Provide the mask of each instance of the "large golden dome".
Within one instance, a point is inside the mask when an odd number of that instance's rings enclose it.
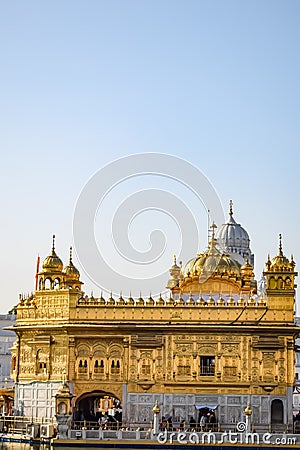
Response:
[[[232,256],[219,247],[215,234],[216,225],[212,223],[212,236],[207,250],[203,253],[197,255],[186,263],[182,269],[176,265],[176,260],[170,270],[171,277],[168,281],[167,286],[173,293],[195,293],[204,292],[208,293],[216,290],[221,293],[233,294],[238,294],[241,290],[248,292],[255,283],[254,278],[253,268],[248,259],[242,267],[233,254]]]
[[[204,274],[206,278],[207,277],[214,274],[218,274],[220,275],[225,274],[240,277],[240,269],[241,267],[239,263],[228,255],[223,253],[216,247],[217,241],[213,236],[209,244],[207,251],[202,254],[197,255],[197,256],[186,263],[183,270],[183,278],[190,276],[197,275],[200,277]]]
[[[44,272],[46,271],[49,272],[61,272],[63,268],[63,264],[62,260],[58,257],[55,251],[55,235],[53,235],[53,242],[52,251],[50,255],[46,257],[43,263],[42,267]]]

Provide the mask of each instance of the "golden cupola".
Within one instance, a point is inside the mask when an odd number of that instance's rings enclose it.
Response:
[[[266,264],[266,270],[263,275],[266,276],[267,292],[268,295],[272,295],[273,291],[280,290],[287,291],[291,291],[292,294],[296,286],[294,282],[298,272],[295,272],[295,263],[292,255],[290,260],[283,254],[282,245],[282,237],[279,233],[279,245],[278,254],[271,260],[269,255]]]
[[[177,264],[176,255],[174,255],[174,263],[169,270],[170,276],[171,274],[171,279],[168,281],[167,288],[171,289],[176,287],[179,283],[181,278],[182,278],[181,267],[180,268]]]
[[[298,274],[295,270],[295,263],[292,256],[290,260],[283,254],[282,247],[282,237],[280,233],[279,238],[279,245],[278,254],[274,257],[271,260],[269,255],[266,264],[266,269],[263,273],[266,280],[266,294],[269,308],[273,308],[280,311],[290,311],[293,313],[294,308],[295,290],[296,286],[295,279]]]
[[[79,280],[80,278],[80,273],[73,263],[72,258],[72,245],[70,248],[69,264],[64,268],[63,272],[65,276],[65,278],[66,286],[70,288],[80,288],[80,287],[83,283]]]
[[[60,289],[64,287],[64,275],[62,271],[63,269],[63,262],[58,256],[55,251],[55,235],[53,235],[52,250],[50,254],[45,259],[42,265],[42,270],[37,275],[39,280],[38,283],[38,290],[45,290]]]
[[[42,266],[42,271],[45,272],[61,272],[63,268],[63,264],[62,260],[58,257],[55,251],[55,235],[53,235],[52,250],[50,254],[45,259]]]
[[[63,271],[65,274],[68,280],[79,280],[80,276],[80,274],[78,270],[73,263],[72,258],[72,246],[70,247],[70,251],[69,262],[67,266],[66,265]]]
[[[269,270],[274,271],[282,270],[283,269],[287,269],[288,271],[294,268],[295,264],[293,260],[293,257],[291,257],[291,261],[283,254],[282,247],[282,236],[283,235],[279,234],[279,246],[278,253],[270,262],[269,258],[267,264],[265,265],[269,266]]]

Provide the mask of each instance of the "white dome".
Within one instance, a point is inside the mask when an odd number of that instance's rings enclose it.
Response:
[[[230,203],[230,207],[229,218],[227,222],[222,225],[217,234],[217,237],[219,246],[223,251],[232,253],[237,255],[236,259],[241,262],[247,258],[253,259],[250,248],[250,241],[249,236],[246,230],[239,224],[233,219],[232,203]],[[241,259],[238,255],[240,255]]]
[[[224,244],[227,247],[237,247],[241,249],[249,250],[249,246],[250,242],[249,236],[246,230],[239,224],[235,222],[234,218],[231,215],[228,222],[222,225],[217,234],[217,238],[220,245]]]

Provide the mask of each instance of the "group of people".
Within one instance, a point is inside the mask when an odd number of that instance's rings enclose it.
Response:
[[[214,411],[211,411],[206,414],[204,413],[201,415],[199,425],[200,423],[200,431],[215,431],[217,421],[216,420],[215,414]]]
[[[202,412],[199,419],[198,424],[194,417],[190,417],[188,424],[185,420],[180,420],[179,426],[173,426],[172,417],[167,418],[163,416],[159,426],[159,430],[162,431],[168,430],[169,431],[216,431],[217,423],[216,417],[214,411],[210,410],[212,411],[206,412]]]

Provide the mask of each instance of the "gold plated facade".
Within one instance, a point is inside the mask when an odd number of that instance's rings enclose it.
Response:
[[[54,415],[50,396],[57,393],[62,381],[64,370],[73,396],[73,408],[79,408],[81,399],[99,394],[120,400],[123,410],[123,420],[136,422],[151,421],[153,406],[157,400],[163,415],[186,419],[197,414],[196,406],[215,403],[219,422],[228,422],[239,419],[251,397],[254,423],[267,423],[273,420],[287,424],[292,422],[292,394],[294,382],[294,339],[298,332],[294,325],[295,263],[283,255],[281,237],[278,255],[267,261],[265,273],[266,291],[257,294],[252,265],[247,261],[242,265],[219,248],[213,229],[212,237],[207,251],[197,256],[183,267],[177,265],[176,257],[170,271],[171,278],[168,283],[170,295],[156,299],[150,298],[97,298],[84,296],[78,271],[73,264],[71,254],[69,265],[64,268],[54,249],[43,265],[38,282],[39,289],[33,295],[21,297],[17,307],[16,342],[12,351],[12,376],[16,382],[16,397],[15,408],[23,413],[37,415],[42,410],[45,415]],[[275,410],[274,401],[281,402],[282,413]]]

